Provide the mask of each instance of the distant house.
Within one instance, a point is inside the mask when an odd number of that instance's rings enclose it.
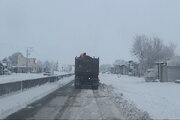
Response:
[[[115,65],[114,68],[114,73],[116,74],[127,75],[128,73],[128,69],[127,65]]]
[[[4,73],[4,67],[1,61],[0,64],[0,75],[3,75]]]
[[[34,58],[28,58],[28,59],[25,57],[20,53],[16,53],[9,57],[10,61],[11,59],[12,65],[12,71],[16,73],[21,73],[32,72],[36,71],[36,59]]]
[[[111,67],[111,73],[118,74],[126,75],[139,76],[140,75],[139,72],[140,74],[139,69],[139,64],[131,60],[132,61],[117,60],[116,60],[113,67]]]
[[[128,67],[127,65],[121,65],[120,68],[120,73],[123,75],[128,75],[129,72]]]
[[[131,60],[132,61],[128,61],[128,74],[134,76],[140,76],[140,72],[139,63],[135,62]]]
[[[158,78],[159,78],[161,82],[174,82],[174,81],[179,79],[180,81],[180,58],[175,58],[166,62],[159,62],[157,63],[158,69]]]
[[[123,70],[123,67],[119,65],[114,65],[114,67],[111,67],[111,73],[116,74],[122,74]]]
[[[111,68],[111,73],[115,74],[119,74],[126,75],[128,74],[128,62],[127,62],[123,60],[117,60],[114,62],[114,66],[112,67]]]
[[[12,63],[11,62],[8,58],[4,58],[2,61],[2,62],[4,65],[6,69],[11,71],[12,67]]]

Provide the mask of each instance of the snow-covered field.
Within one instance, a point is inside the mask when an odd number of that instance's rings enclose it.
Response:
[[[62,79],[57,82],[52,83],[48,83],[44,85],[32,88],[25,91],[21,92],[6,96],[2,97],[0,97],[0,119],[2,119],[15,112],[25,107],[29,104],[47,95],[52,92],[58,88],[63,86],[68,83],[72,80],[73,80],[74,76],[70,76],[72,77],[67,77]]]
[[[148,112],[150,114],[151,118],[158,119],[179,119],[180,117],[180,93],[179,95],[180,88],[180,84],[174,83],[162,83],[158,82],[148,83],[145,82],[144,78],[133,77],[127,76],[120,76],[109,74],[100,74],[100,81],[105,84],[112,85],[117,93],[123,93],[123,96],[130,101],[136,104],[138,108]]]
[[[12,82],[25,80],[32,79],[40,78],[47,77],[46,75],[43,75],[43,73],[14,73],[11,75],[0,75],[0,83],[7,83]],[[69,74],[67,72],[55,72],[54,75],[60,75]]]

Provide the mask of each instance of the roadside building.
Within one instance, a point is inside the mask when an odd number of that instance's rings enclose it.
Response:
[[[4,58],[2,61],[2,62],[5,67],[5,69],[9,70],[10,72],[12,69],[12,65],[11,61],[7,58]]]
[[[9,57],[10,61],[11,59],[12,65],[12,71],[16,73],[21,73],[32,72],[36,72],[36,59],[34,58],[28,58],[28,59],[25,57],[20,53],[16,53]]]
[[[111,73],[115,74],[119,74],[126,75],[128,74],[128,62],[123,60],[116,60],[113,65],[113,67],[111,67]]]
[[[4,62],[4,58],[1,62],[0,60],[0,75],[10,75],[11,73],[10,69],[7,63]]]
[[[0,63],[0,75],[3,75],[4,67],[1,61]]]
[[[166,62],[162,62],[156,63],[158,67],[158,77],[160,80],[160,82],[175,82],[176,80],[180,80],[180,60],[179,58],[175,58],[175,59],[170,60]]]
[[[140,72],[139,63],[135,62],[131,60],[129,61],[128,62],[128,75],[136,76],[140,76]]]
[[[121,65],[119,66],[120,74],[125,75],[129,74],[128,73],[128,66],[126,65]]]
[[[129,61],[120,60],[116,60],[114,64],[113,63],[113,67],[111,67],[111,73],[117,74],[128,75],[135,76],[139,76],[140,75],[139,72],[140,74],[139,69],[139,64],[131,60]]]
[[[115,66],[111,67],[111,73],[116,74],[122,74],[122,66],[118,65],[113,65]]]

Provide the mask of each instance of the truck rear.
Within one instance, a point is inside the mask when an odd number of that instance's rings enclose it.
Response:
[[[93,58],[89,56],[85,56],[87,55],[84,56],[76,57],[75,60],[75,88],[87,88],[98,89],[99,83],[99,77],[98,79],[99,71],[99,58]]]

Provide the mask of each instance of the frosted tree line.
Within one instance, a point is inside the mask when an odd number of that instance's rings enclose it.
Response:
[[[155,65],[156,62],[159,62],[166,61],[174,57],[175,55],[175,51],[176,45],[172,43],[165,45],[161,39],[157,37],[149,37],[145,35],[138,35],[134,37],[134,41],[131,52],[139,61],[140,63],[140,68],[142,73],[144,73],[146,69],[151,68]]]
[[[54,71],[58,71],[58,62],[51,62],[47,61],[43,62],[39,60],[38,60],[36,64],[37,68],[37,72],[47,72]]]
[[[58,71],[58,66],[59,68],[58,61],[57,62],[51,61],[51,62],[47,60],[45,61],[37,60],[37,61],[34,67],[36,67],[36,72],[40,73],[43,72]],[[7,58],[4,58],[3,60],[8,62],[8,63],[12,65],[8,68],[11,69],[10,67],[19,65],[18,64],[18,55],[24,56],[23,55],[23,54],[19,52],[17,52],[13,54]]]

